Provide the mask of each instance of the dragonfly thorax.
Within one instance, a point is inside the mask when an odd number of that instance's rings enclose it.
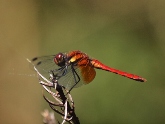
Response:
[[[65,58],[67,57],[62,53],[57,53],[59,54],[55,55],[54,60],[55,64],[56,64],[61,67],[64,66],[65,66],[66,60]]]

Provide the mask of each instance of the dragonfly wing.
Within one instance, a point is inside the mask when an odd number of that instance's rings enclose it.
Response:
[[[69,67],[68,65],[65,75],[61,76],[58,80],[58,83],[63,86],[67,89],[70,90],[75,84],[75,87],[78,87],[82,85],[82,84],[79,74],[78,70],[80,70],[76,67],[78,66],[74,66],[70,65]]]
[[[88,66],[68,66],[66,75],[61,77],[58,81],[59,84],[64,86],[64,87],[68,89],[75,88],[82,86],[84,84],[89,84],[95,77],[96,73],[93,67],[86,65]]]
[[[32,59],[32,63],[39,72],[46,78],[51,81],[49,78],[50,78],[50,76],[51,70],[57,77],[58,83],[63,86],[67,89],[69,89],[79,87],[83,85],[83,84],[87,84],[91,82],[94,78],[96,74],[94,68],[88,65],[84,66],[76,66],[72,65],[72,64],[67,66],[63,68],[64,67],[59,67],[59,66],[55,64],[54,59],[55,55],[50,56],[38,57]]]
[[[80,66],[80,70],[82,79],[84,83],[85,84],[89,84],[95,77],[96,73],[93,67],[92,67],[88,65],[86,66]]]
[[[60,68],[59,66],[55,64],[54,59],[55,55],[51,55],[49,56],[36,57],[31,60],[31,61],[33,65],[45,78],[49,79],[50,75],[49,71],[50,72],[52,70],[54,70]]]
[[[50,55],[52,56],[48,56],[36,57],[31,60],[31,61],[33,65],[42,75],[43,76],[49,80],[51,81],[50,78],[51,71],[57,76],[58,82],[61,85],[68,89],[72,88],[77,82],[76,88],[77,87],[78,87],[82,85],[82,82],[80,82],[79,72],[79,68],[78,70],[77,66],[72,66],[70,65],[65,68],[59,67],[54,61],[54,57],[57,55]]]

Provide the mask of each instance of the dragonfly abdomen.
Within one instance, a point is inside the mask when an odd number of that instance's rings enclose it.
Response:
[[[101,61],[96,60],[92,60],[91,63],[95,68],[100,69],[111,72],[117,74],[119,74],[120,75],[128,78],[131,79],[142,82],[145,82],[147,80],[139,76],[125,72],[112,68],[105,65],[100,62]]]

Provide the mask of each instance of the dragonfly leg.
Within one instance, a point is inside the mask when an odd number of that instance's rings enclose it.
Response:
[[[74,78],[74,84],[69,90],[69,92],[77,85],[80,80],[80,77],[79,76],[73,67],[72,65],[71,67]],[[78,77],[78,81],[77,79]],[[76,79],[76,77],[77,77],[77,78]]]
[[[64,66],[58,69],[52,70],[51,70],[47,73],[52,73],[54,78],[55,76],[57,80],[57,76],[59,80],[60,76],[61,77],[66,75],[68,66]],[[61,71],[62,73],[63,74],[58,75]],[[55,75],[55,73],[56,73],[56,74]]]

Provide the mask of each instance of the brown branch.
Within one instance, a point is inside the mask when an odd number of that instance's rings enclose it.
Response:
[[[69,101],[67,101],[68,106],[67,109],[68,113],[71,115],[72,119],[71,122],[72,120],[74,124],[80,124],[79,119],[76,115],[74,109],[74,107],[71,108],[70,103],[69,105]],[[64,105],[65,103],[65,102],[67,99],[65,95],[64,94],[63,90],[61,86],[59,86],[59,88],[58,86],[56,90],[58,91],[63,103]],[[71,100],[71,102],[72,102],[72,101]]]
[[[43,87],[56,101],[57,102],[50,101],[48,98],[47,99],[43,93],[43,96],[45,100],[54,111],[63,117],[63,121],[62,124],[66,122],[66,121],[70,123],[76,124],[80,124],[79,118],[76,115],[74,107],[74,103],[71,96],[70,92],[69,92],[65,89],[66,88],[59,85],[58,84],[58,79],[57,81],[55,76],[54,78],[51,73],[50,75],[51,81],[47,79],[34,67],[35,70],[39,76],[39,79],[40,83]],[[56,92],[51,91],[51,87],[53,90],[54,88]],[[61,109],[59,110],[56,108],[54,107],[58,107]],[[64,93],[65,90],[66,96]],[[48,124],[50,123],[45,123]],[[71,102],[71,106],[70,104]],[[50,88],[47,88],[48,87]]]

